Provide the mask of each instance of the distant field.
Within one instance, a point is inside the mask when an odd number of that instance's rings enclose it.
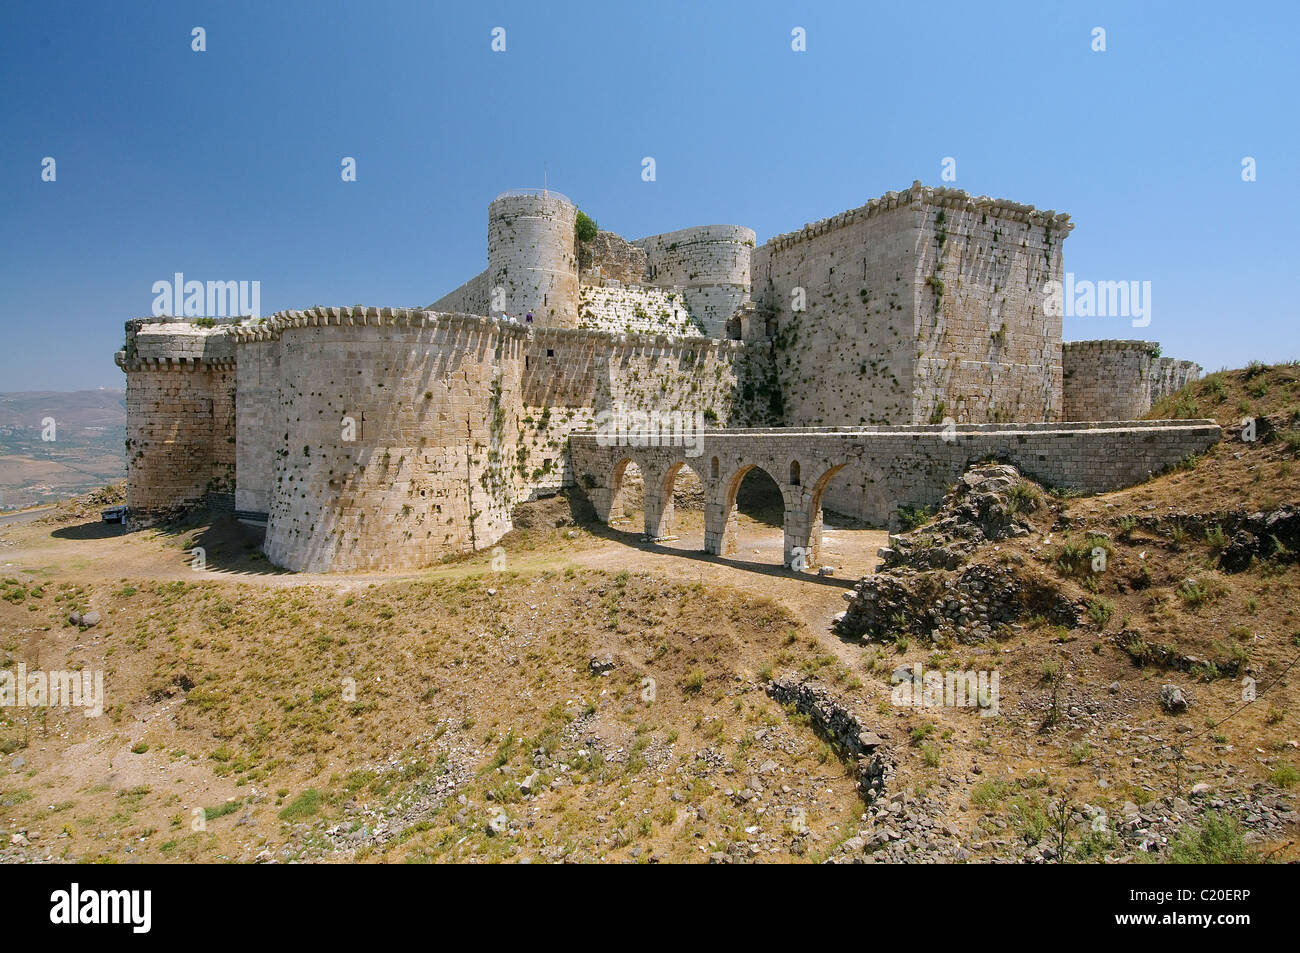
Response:
[[[98,389],[72,392],[26,392],[0,393],[0,512],[49,502],[91,490],[125,477],[125,402],[122,390]],[[55,440],[48,442],[42,440],[42,422],[46,417],[55,419]]]

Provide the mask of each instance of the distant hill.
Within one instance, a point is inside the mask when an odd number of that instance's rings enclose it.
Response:
[[[66,392],[20,392],[0,393],[0,511],[21,508],[83,493],[125,477],[125,393],[114,388]],[[44,419],[54,418],[54,441],[42,441]]]

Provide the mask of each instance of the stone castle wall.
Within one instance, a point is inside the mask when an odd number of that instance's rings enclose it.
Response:
[[[694,318],[683,293],[657,288],[611,285],[585,285],[580,286],[579,325],[581,329],[603,331],[611,333],[660,334],[693,337],[704,336],[701,326]]]
[[[1151,398],[1152,404],[1177,391],[1200,378],[1203,369],[1197,362],[1161,357],[1154,364],[1151,380]]]
[[[698,413],[708,427],[754,421],[745,378],[755,372],[754,347],[739,342],[664,335],[621,335],[561,328],[533,328],[478,316],[356,307],[284,312],[263,321],[209,331],[177,323],[146,334],[146,350],[207,353],[212,365],[192,359],[167,365],[140,356],[129,327],[128,387],[131,434],[141,453],[130,473],[130,506],[146,513],[202,503],[222,479],[234,493],[234,508],[243,518],[266,515],[265,551],[273,563],[299,571],[339,571],[428,566],[448,554],[489,547],[510,529],[513,505],[571,484],[567,442],[572,432],[592,430],[603,410]]]
[[[264,549],[273,563],[303,572],[428,566],[446,554],[488,546],[509,529],[516,434],[520,429],[519,379],[525,333],[515,326],[474,316],[364,309],[359,322],[347,308],[277,315],[266,327],[237,332],[246,344],[275,343],[279,351],[278,417],[270,429],[274,463]],[[255,441],[265,434],[240,434]]]
[[[776,313],[776,374],[784,420],[792,426],[829,426],[911,422],[915,351],[915,288],[919,234],[916,218],[893,192],[868,212],[849,213],[773,239],[757,249],[753,258],[754,304]]]
[[[490,289],[487,269],[428,306],[429,311],[486,315],[491,313]]]
[[[1065,382],[1064,420],[1080,421],[1134,419],[1145,416],[1156,401],[1199,377],[1201,369],[1196,363],[1159,357],[1159,346],[1152,342],[1133,340],[1093,340],[1063,344],[1063,362]]]
[[[918,357],[913,384],[913,422],[993,423],[1015,421],[1052,421],[1059,418],[1062,406],[1061,316],[1047,313],[1042,290],[1046,282],[1063,278],[1061,245],[1072,229],[1066,217],[1005,201],[971,197],[957,190],[920,188],[922,202],[915,315]]]
[[[280,383],[280,345],[278,340],[250,340],[239,345],[236,372],[237,389],[236,412],[236,471],[235,512],[262,519],[269,513],[275,478],[276,450],[282,446],[283,416],[279,401]]]
[[[128,417],[126,430],[127,500],[131,522],[140,525],[175,517],[189,507],[209,503],[228,505],[233,502],[236,468],[235,427],[236,382],[233,344],[225,326],[202,328],[180,321],[163,319],[127,321],[124,349],[116,354],[116,362],[126,372]]]
[[[584,284],[599,284],[606,279],[625,284],[643,285],[648,279],[648,264],[646,250],[630,242],[613,232],[600,230],[592,241],[581,245],[579,252],[579,268],[580,282]]]
[[[697,414],[705,427],[742,426],[765,419],[751,380],[762,375],[766,362],[762,352],[733,341],[663,335],[612,335],[598,332],[542,329],[529,336],[522,377],[523,429],[520,436],[523,492],[529,498],[548,494],[572,482],[567,451],[569,434],[594,429],[601,412],[648,412]]]
[[[304,570],[411,568],[493,543],[510,528],[513,505],[573,484],[569,438],[594,428],[604,411],[698,414],[705,427],[846,427],[1018,421],[1132,419],[1200,373],[1196,364],[1159,358],[1145,342],[1081,342],[1061,347],[1061,320],[1042,307],[1042,285],[1062,275],[1061,244],[1071,228],[1067,215],[916,184],[754,248],[754,232],[735,226],[705,226],[629,242],[607,231],[577,243],[574,205],[557,193],[504,193],[489,208],[489,268],[426,309],[326,308],[281,313],[265,321],[225,320],[207,326],[169,319],[130,321],[120,363],[127,372],[129,459],[128,505],[139,520],[163,517],[200,502],[229,501],[241,516],[267,519],[266,553],[277,565]],[[820,497],[827,509],[882,524],[897,506],[896,477],[846,461]],[[497,286],[506,306],[486,318]]]
[[[1061,272],[1060,242],[1071,229],[1066,217],[1010,202],[970,196],[959,190],[925,188],[915,182],[912,188],[771,240],[756,250],[753,263],[755,304],[777,314],[776,365],[785,422],[795,426],[881,425],[953,421],[964,423],[1057,419],[1061,405],[1060,320],[1042,308],[1041,285]],[[827,508],[875,522],[882,505],[868,474],[849,468],[827,493]],[[795,310],[802,289],[804,310]]]

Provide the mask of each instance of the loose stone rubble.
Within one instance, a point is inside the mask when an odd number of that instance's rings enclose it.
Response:
[[[1011,465],[978,465],[965,473],[941,504],[935,521],[913,532],[892,537],[890,546],[882,550],[882,570],[861,580],[849,596],[850,605],[837,625],[839,633],[878,640],[896,637],[903,630],[938,641],[945,639],[968,643],[989,640],[1000,627],[1035,612],[1060,625],[1077,625],[1077,608],[1052,585],[1012,565],[966,564],[981,545],[1028,534],[1031,525],[1021,514],[1039,506],[1035,490]]]

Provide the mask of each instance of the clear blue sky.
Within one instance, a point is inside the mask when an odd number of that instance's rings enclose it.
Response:
[[[486,266],[486,205],[498,191],[550,182],[608,228],[632,237],[698,224],[733,223],[754,227],[762,240],[920,180],[939,186],[942,158],[957,159],[957,187],[1072,213],[1077,228],[1064,246],[1066,268],[1081,278],[1153,282],[1153,323],[1137,330],[1125,319],[1069,319],[1066,338],[1146,337],[1209,368],[1299,358],[1300,132],[1296,120],[1300,4],[1203,2],[810,3],[720,2],[449,4],[421,2],[7,3],[0,20],[0,391],[123,385],[112,360],[126,319],[150,314],[153,283],[182,270],[189,278],[261,280],[261,313],[322,304],[425,305]],[[341,157],[357,158],[358,182],[341,182]],[[656,157],[658,181],[641,181],[641,157]],[[807,53],[790,50],[792,27],[806,28]],[[492,27],[506,28],[507,52],[490,51]],[[1092,27],[1107,29],[1107,52],[1090,50]],[[191,52],[192,27],[206,28],[207,52]],[[1257,159],[1257,182],[1241,181],[1242,157]],[[57,181],[41,182],[42,157],[57,159]]]

